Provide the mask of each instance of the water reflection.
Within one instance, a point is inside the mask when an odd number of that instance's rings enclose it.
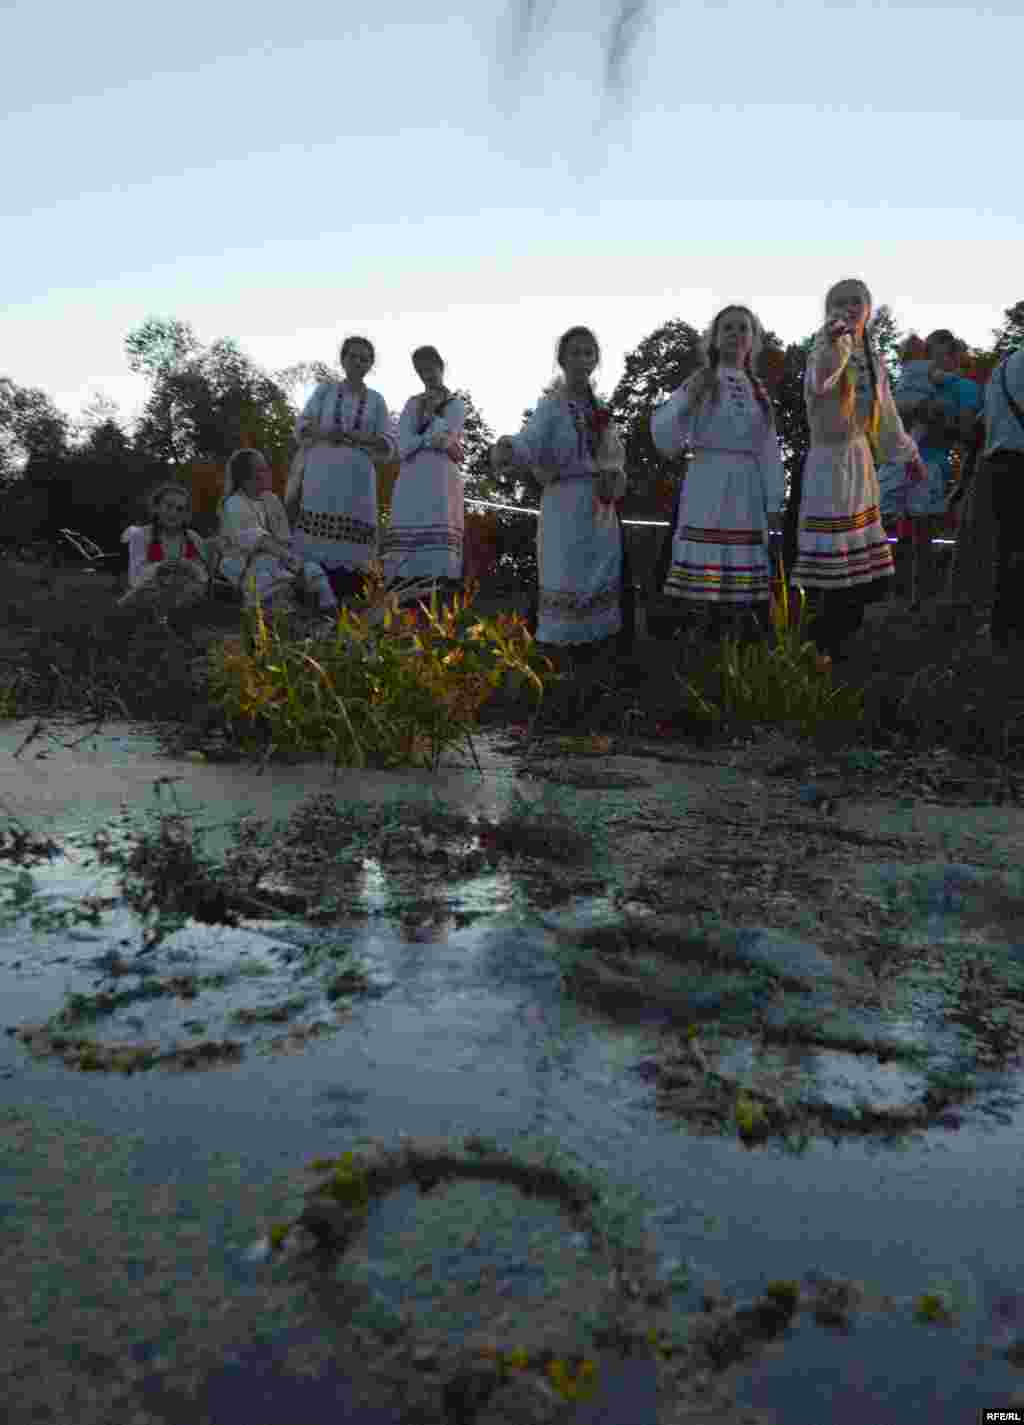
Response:
[[[355,995],[337,1033],[288,1060],[247,1053],[241,1070],[210,1074],[119,1077],[71,1074],[58,1062],[29,1060],[7,1035],[0,1039],[0,1104],[50,1103],[109,1130],[140,1133],[154,1174],[171,1162],[203,1191],[205,1156],[217,1150],[239,1153],[257,1173],[271,1174],[366,1134],[486,1132],[504,1143],[523,1131],[544,1132],[624,1186],[639,1186],[653,1203],[649,1222],[666,1260],[730,1282],[740,1295],[755,1293],[767,1279],[799,1277],[813,1263],[829,1274],[868,1278],[884,1292],[912,1293],[931,1277],[956,1276],[968,1257],[981,1280],[999,1282],[1004,1295],[1024,1263],[1018,1232],[1020,1111],[1015,1102],[1003,1103],[1001,1120],[989,1121],[969,1106],[957,1111],[957,1133],[939,1130],[897,1155],[870,1142],[815,1143],[798,1161],[769,1146],[750,1154],[732,1138],[699,1138],[658,1114],[641,1066],[656,1054],[665,1013],[647,1005],[636,1028],[617,1028],[565,998],[549,932],[513,905],[502,915],[462,925],[472,898],[422,898],[398,914],[384,879],[369,866],[360,889],[372,919],[343,933],[383,992],[376,998]],[[921,1392],[928,1391],[930,1421],[960,1421],[968,1395],[1003,1396],[1009,1389],[1006,1362],[982,1362],[969,1376],[964,1341],[906,1325],[899,1331],[857,1323],[855,1348],[801,1326],[778,1365],[764,1363],[750,1377],[748,1404],[769,1404],[791,1425],[818,1418],[831,1390],[830,1419],[843,1420],[841,1400],[861,1392],[877,1425],[906,1418]],[[265,923],[230,929],[190,925],[164,943],[165,963],[235,976],[219,993],[224,1013],[263,1006],[296,991],[301,956],[338,942],[339,932]],[[102,931],[40,936],[16,927],[0,933],[0,986],[7,1024],[56,1012],[68,992],[88,993],[109,980],[98,954],[130,954],[138,942],[138,925],[122,910],[109,913]],[[197,1002],[160,999],[133,1004],[123,1022],[135,1032],[171,1042],[198,1019]],[[104,875],[66,864],[32,871],[43,897],[52,905],[111,884]],[[234,1030],[253,1052],[271,1029]],[[269,965],[269,974],[249,978],[238,970],[246,958]],[[887,1405],[873,1399],[884,1377]],[[980,1318],[969,1316],[964,1330],[977,1332]],[[600,905],[576,908],[600,919]],[[1004,1337],[1016,1325],[1000,1317]]]

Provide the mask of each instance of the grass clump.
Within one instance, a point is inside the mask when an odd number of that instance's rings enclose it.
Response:
[[[599,802],[588,806],[572,794],[547,784],[538,798],[532,800],[513,788],[507,807],[498,820],[482,825],[479,832],[481,844],[488,853],[521,856],[562,863],[603,864],[608,852],[608,836],[605,821],[605,807]]]
[[[764,1293],[766,1299],[787,1315],[791,1315],[795,1312],[800,1296],[799,1284],[791,1280],[773,1280],[767,1284]]]
[[[471,608],[476,589],[443,604],[435,591],[417,612],[401,611],[397,594],[387,592],[379,563],[370,569],[363,598],[351,608],[341,608],[334,633],[303,640],[292,639],[281,621],[268,622],[259,608],[252,614],[249,638],[225,640],[211,650],[209,691],[243,748],[269,758],[276,753],[316,752],[340,765],[392,767],[407,765],[436,769],[446,748],[467,745],[479,767],[471,734],[483,706],[510,678],[521,681],[539,698],[554,668],[535,645],[523,619],[514,613],[481,618]]]
[[[863,718],[863,692],[833,685],[832,661],[806,635],[806,592],[799,588],[799,614],[791,620],[787,581],[783,570],[779,597],[771,602],[772,638],[745,643],[734,637],[725,637],[716,649],[706,655],[691,675],[677,672],[675,677],[684,694],[684,712],[699,724],[710,725],[717,731],[736,731],[759,723],[785,727],[808,739],[825,727],[852,730]]]
[[[735,1119],[740,1138],[746,1142],[751,1142],[765,1136],[768,1130],[768,1118],[764,1105],[741,1091],[737,1096],[735,1107]]]
[[[914,1317],[920,1324],[936,1324],[949,1325],[954,1321],[954,1315],[942,1294],[935,1292],[924,1294],[915,1301]]]

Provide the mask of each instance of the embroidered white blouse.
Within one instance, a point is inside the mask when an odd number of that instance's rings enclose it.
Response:
[[[732,368],[719,367],[720,390],[718,399],[713,405],[709,396],[701,403],[695,419],[692,400],[698,376],[693,376],[653,413],[651,420],[652,439],[659,452],[667,456],[677,455],[687,446],[697,455],[712,454],[722,458],[732,455],[753,457],[758,469],[766,509],[772,514],[782,507],[785,490],[785,474],[774,424],[767,419],[745,374]]]

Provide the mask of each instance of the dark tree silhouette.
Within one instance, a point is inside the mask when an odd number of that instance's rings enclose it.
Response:
[[[667,459],[655,450],[650,430],[650,419],[654,408],[685,381],[698,365],[700,335],[693,326],[679,319],[672,319],[655,330],[626,355],[624,373],[611,398],[611,407],[625,434],[627,471],[629,476],[630,496],[627,514],[640,509],[668,513],[676,486],[685,472],[686,456]]]
[[[135,446],[152,458],[174,464],[224,460],[244,441],[264,450],[273,463],[287,454],[296,414],[282,385],[248,358],[232,339],[221,339],[203,348],[187,323],[175,320],[151,319],[130,334],[125,343],[131,368],[149,377],[152,390],[135,432]]]
[[[994,331],[993,354],[998,361],[1014,350],[1024,346],[1024,299],[1005,309],[1005,319],[1003,325]]]
[[[57,459],[67,450],[71,424],[44,392],[35,388],[22,387],[9,378],[3,377],[0,381],[0,486],[17,480],[29,461],[43,462]]]

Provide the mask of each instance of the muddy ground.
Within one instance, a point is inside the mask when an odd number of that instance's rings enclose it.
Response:
[[[561,942],[566,993],[622,1023],[659,1021],[658,1049],[644,1068],[664,1112],[698,1133],[734,1134],[750,1147],[854,1134],[894,1141],[944,1122],[954,1132],[984,1073],[1016,1076],[1024,1043],[1024,898],[1018,872],[1024,861],[1020,750],[1024,742],[1024,670],[947,628],[941,608],[915,618],[896,600],[870,610],[867,629],[837,675],[869,689],[867,724],[842,745],[805,744],[775,730],[713,740],[682,724],[666,645],[641,639],[628,678],[596,684],[584,718],[545,737],[525,737],[528,706],[508,703],[488,710],[483,767],[514,770],[528,806],[493,818],[460,811],[378,818],[323,798],[307,805],[265,844],[247,843],[243,873],[228,860],[217,874],[154,842],[134,864],[139,905],[221,920],[277,910],[313,924],[344,925],[368,914],[356,888],[358,864],[337,859],[354,845],[381,869],[406,916],[443,925],[461,884],[498,870],[510,874],[527,903],[545,913]],[[364,1324],[365,1335],[331,1351],[332,1367],[354,1376],[365,1399],[423,1420],[550,1420],[558,1404],[536,1362],[512,1381],[494,1362],[508,1336],[507,1305],[485,1285],[469,1292],[486,1348],[475,1366],[416,1328]],[[848,1313],[896,1310],[855,1283],[800,1283],[758,1303],[710,1297],[682,1340],[655,1351],[659,1423],[763,1419],[730,1403],[747,1353],[775,1349],[793,1313],[841,1323]],[[15,595],[0,657],[34,712],[80,698],[108,717],[128,695],[116,654],[169,636],[109,621],[109,592],[92,576]],[[19,1027],[27,1049],[79,1071],[230,1070],[248,1053],[241,1037],[193,1034],[168,1064],[159,1045],[140,1055],[118,1020],[130,1011],[131,967],[109,965],[109,980],[88,1005],[76,1000],[65,1023]],[[46,1394],[40,1354],[19,1361],[28,1419],[55,1418],[72,1406],[79,1420],[108,1420],[112,1401],[143,1425],[181,1412],[185,1365],[163,1401],[142,1405],[134,1393],[143,1373],[100,1349],[85,1318],[77,1319],[98,1396]],[[355,969],[339,989],[336,965],[313,996],[251,1010],[247,1027],[298,1052],[318,1021],[338,1030],[338,998],[365,990]],[[569,1358],[581,1342],[559,1334],[586,1312],[610,1311],[607,1276],[577,1264],[536,1327]],[[679,1316],[642,1285],[611,1305],[634,1345],[679,1333]],[[282,1265],[259,1310],[278,1304],[284,1321],[338,1320],[338,1288],[318,1293],[303,1279],[301,1311]],[[155,941],[147,992],[179,997],[200,1024],[217,985],[198,985],[161,964]],[[185,723],[163,720],[168,747],[216,758],[232,753],[184,700]],[[222,1349],[210,1331],[188,1364],[197,1381]],[[322,1336],[288,1368],[305,1377],[324,1369]],[[12,825],[6,844],[9,865],[32,857]],[[604,895],[601,916],[582,924],[573,907]],[[188,633],[194,652],[214,632],[213,615]],[[22,1125],[20,1154],[43,1151]],[[216,621],[228,630],[238,611],[220,609]],[[278,1197],[295,1208],[298,1180]]]

